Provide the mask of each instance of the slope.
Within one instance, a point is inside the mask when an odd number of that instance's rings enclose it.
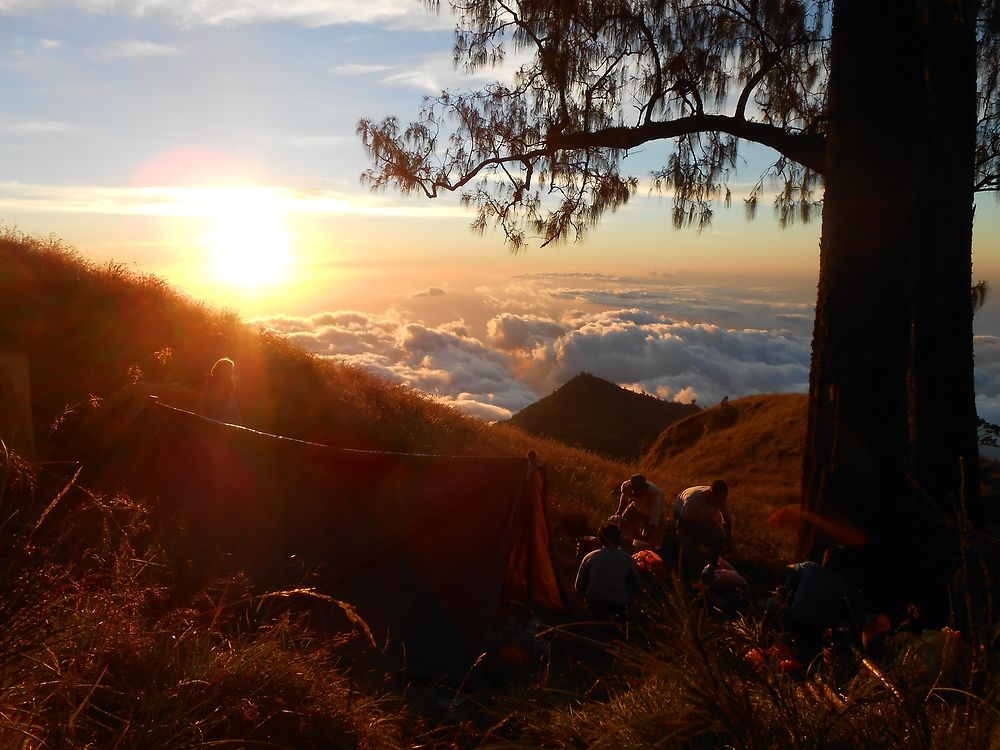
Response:
[[[651,395],[633,392],[588,373],[580,373],[549,395],[523,409],[510,419],[511,423],[531,434],[553,438],[570,445],[623,461],[637,461],[643,451],[666,427],[698,411],[698,406],[663,401]]]
[[[120,263],[92,264],[58,240],[42,240],[0,229],[0,349],[26,353],[30,362],[31,394],[36,437],[43,457],[74,460],[73,432],[100,403],[121,404],[123,387],[142,393],[198,389],[215,359],[226,354],[237,361],[238,395],[244,424],[257,430],[346,448],[452,455],[521,455],[532,449],[549,468],[549,507],[561,516],[584,513],[595,523],[606,512],[606,490],[632,469],[504,425],[492,427],[462,415],[405,386],[310,355],[279,336],[244,324],[230,311],[218,311],[182,295],[158,277],[137,273]],[[191,408],[168,397],[165,402]]]
[[[752,530],[759,548],[747,555],[762,560],[788,559],[792,552],[795,529],[770,528],[765,521],[776,509],[799,502],[799,486],[805,441],[807,396],[803,394],[755,395],[730,401],[702,411],[667,428],[643,456],[642,465],[647,472],[674,477],[682,477],[687,485],[706,484],[720,476],[728,481],[737,518],[736,529]]]

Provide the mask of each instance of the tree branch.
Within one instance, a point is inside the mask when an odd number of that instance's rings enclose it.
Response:
[[[666,121],[645,123],[634,127],[613,127],[595,131],[559,132],[550,132],[547,143],[548,150],[599,148],[630,149],[651,141],[666,139],[700,132],[713,131],[725,133],[770,147],[792,160],[821,175],[826,173],[825,135],[807,132],[791,133],[781,128],[726,115],[703,114]]]

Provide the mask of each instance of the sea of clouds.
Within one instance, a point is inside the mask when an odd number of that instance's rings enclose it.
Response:
[[[655,275],[631,278],[594,274],[536,274],[513,277],[497,284],[476,286],[468,316],[431,325],[406,309],[406,300],[382,312],[328,311],[306,316],[269,315],[251,322],[281,333],[319,356],[358,366],[430,394],[465,413],[488,420],[504,419],[545,395],[580,372],[587,372],[638,391],[645,391],[665,399],[711,405],[722,399],[755,393],[804,392],[808,384],[812,304],[780,288],[737,289],[714,285],[693,285]],[[451,292],[439,286],[411,293],[409,300],[445,300]]]
[[[529,274],[472,289],[467,316],[431,324],[428,306],[457,295],[441,285],[414,292],[383,312],[328,311],[306,316],[277,315],[254,319],[253,323],[277,331],[319,356],[357,366],[425,392],[467,414],[487,420],[502,420],[551,392],[578,373],[585,372],[669,400],[713,406],[722,399],[761,393],[807,392],[814,304],[810,287],[743,287],[687,282],[667,275],[624,277],[596,274]],[[1000,423],[1000,336],[977,335],[976,378],[980,415]],[[422,313],[408,308],[407,304],[420,300]]]

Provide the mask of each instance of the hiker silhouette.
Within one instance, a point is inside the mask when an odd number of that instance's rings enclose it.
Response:
[[[235,395],[235,362],[226,356],[217,360],[206,378],[203,389],[203,413],[210,418],[229,423],[237,423],[241,420],[241,416]]]

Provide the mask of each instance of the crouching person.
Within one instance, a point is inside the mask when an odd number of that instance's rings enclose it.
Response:
[[[643,475],[635,474],[621,484],[618,508],[615,515],[622,519],[622,528],[623,533],[636,539],[640,539],[653,547],[658,547],[661,543],[663,532],[663,520],[664,500],[662,490]]]
[[[732,549],[732,533],[733,517],[728,498],[728,484],[723,480],[717,479],[709,486],[696,486],[685,489],[675,498],[675,516],[681,553],[683,558],[684,577],[690,583],[704,563],[703,549],[707,549],[707,579],[711,580],[716,570],[720,556]]]
[[[610,524],[602,529],[599,535],[602,547],[589,553],[583,558],[576,577],[575,588],[584,598],[588,608],[596,619],[617,619],[626,617],[629,605],[642,588],[641,578],[633,560],[621,547],[621,531],[617,526]]]

